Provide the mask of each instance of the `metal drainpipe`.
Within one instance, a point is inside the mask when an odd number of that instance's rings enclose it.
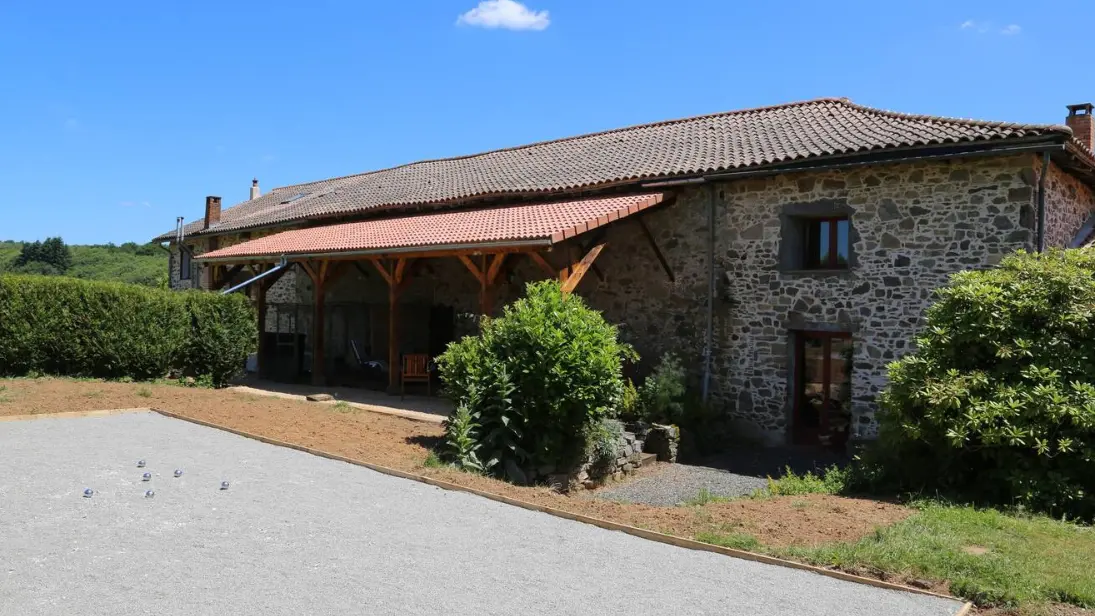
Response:
[[[1050,152],[1044,150],[1041,173],[1039,179],[1037,209],[1038,207],[1038,214],[1037,251],[1042,254],[1045,249],[1045,235],[1046,219],[1045,196],[1045,187],[1046,179],[1050,162]]]
[[[715,288],[715,269],[714,258],[715,226],[716,186],[712,183],[709,188],[708,223],[708,249],[707,253],[708,271],[708,287],[706,333],[703,353],[704,367],[702,386],[702,400],[706,403],[709,397],[711,369],[713,350],[713,319]]]

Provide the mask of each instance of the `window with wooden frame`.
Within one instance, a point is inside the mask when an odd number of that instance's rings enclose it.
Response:
[[[848,217],[844,217],[812,218],[803,220],[801,227],[803,231],[803,261],[801,265],[803,269],[819,269],[834,270],[849,268],[850,242],[850,223]]]
[[[184,246],[180,246],[180,269],[179,280],[191,280],[191,255],[188,249]]]

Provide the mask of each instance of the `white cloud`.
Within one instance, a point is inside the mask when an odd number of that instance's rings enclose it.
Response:
[[[994,23],[990,21],[986,21],[966,20],[960,24],[959,29],[964,30],[974,31],[979,34],[985,34],[991,32],[995,32],[1001,35],[1009,36],[1020,34],[1022,29],[1018,24],[1010,24],[998,29]]]
[[[492,29],[499,28],[514,30],[545,30],[550,24],[548,11],[535,11],[514,0],[483,0],[474,8],[459,16],[456,24],[481,27]]]

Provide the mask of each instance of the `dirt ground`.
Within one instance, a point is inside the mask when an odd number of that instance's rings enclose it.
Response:
[[[701,532],[737,532],[751,534],[763,544],[774,547],[852,541],[907,517],[911,511],[898,505],[823,495],[814,495],[706,504],[702,507],[657,507],[562,495],[542,487],[523,487],[446,468],[427,468],[422,464],[442,433],[440,426],[353,409],[224,391],[138,383],[122,383],[43,378],[0,380],[0,416],[142,407],[160,408],[233,428],[467,486],[573,512],[689,538]]]

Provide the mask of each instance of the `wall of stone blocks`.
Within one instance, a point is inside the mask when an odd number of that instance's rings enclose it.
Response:
[[[716,288],[711,379],[711,400],[732,417],[743,431],[772,442],[786,441],[791,416],[792,332],[817,329],[852,332],[854,348],[852,383],[855,432],[866,438],[875,434],[875,400],[886,380],[886,365],[909,351],[933,292],[955,271],[992,266],[1013,250],[1032,247],[1033,157],[1015,157],[880,166],[849,170],[775,176],[719,184],[682,190],[674,205],[649,213],[648,223],[673,270],[675,282],[669,281],[637,226],[626,222],[609,232],[609,247],[598,262],[610,274],[609,284],[580,290],[612,320],[621,324],[622,334],[650,361],[669,350],[678,353],[690,369],[694,387],[700,383],[706,327],[708,206],[714,199]],[[782,271],[779,262],[781,215],[787,208],[819,202],[838,203],[851,209],[856,266],[850,271],[830,274]]]
[[[1065,172],[1055,164],[1051,163],[1046,178],[1046,247],[1068,247],[1081,226],[1095,211],[1095,191],[1072,175]],[[1040,163],[1033,167],[1038,174],[1041,170]]]

